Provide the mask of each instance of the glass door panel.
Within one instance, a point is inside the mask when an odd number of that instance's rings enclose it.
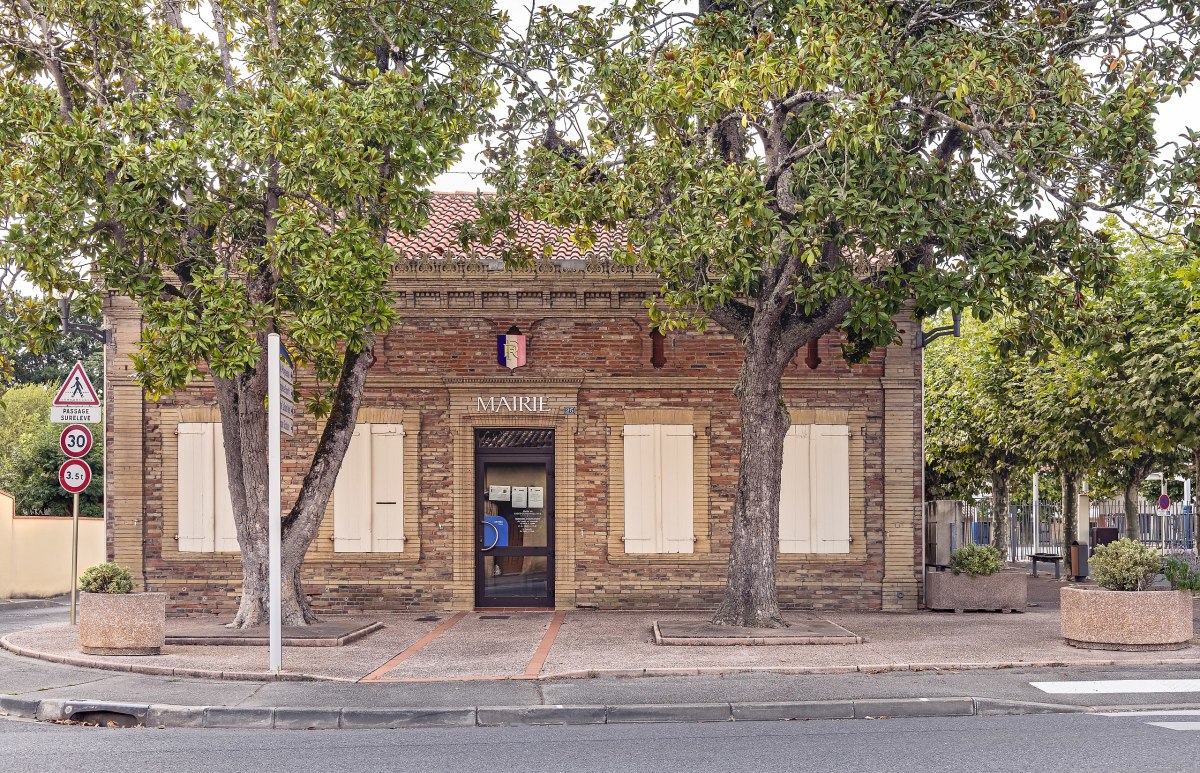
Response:
[[[552,606],[552,550],[553,534],[552,511],[552,466],[548,460],[477,458],[477,478],[481,485],[478,500],[476,532],[477,569],[476,600],[478,606]]]

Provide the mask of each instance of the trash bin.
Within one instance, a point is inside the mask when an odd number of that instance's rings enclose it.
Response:
[[[1086,579],[1089,573],[1088,560],[1089,546],[1075,541],[1070,544],[1072,570],[1073,578],[1077,581],[1082,581]]]

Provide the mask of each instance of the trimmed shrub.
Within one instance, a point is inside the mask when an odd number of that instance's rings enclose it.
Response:
[[[83,592],[92,593],[126,594],[132,591],[132,579],[128,570],[114,562],[107,562],[88,568],[80,577],[80,588]]]
[[[1141,591],[1146,589],[1163,568],[1162,559],[1155,550],[1129,538],[1123,538],[1114,542],[1097,547],[1090,561],[1096,582],[1101,588],[1118,591]]]
[[[996,548],[989,545],[976,545],[972,544],[963,546],[954,552],[951,558],[951,568],[954,574],[966,574],[972,576],[984,576],[993,574],[1000,571],[1003,563],[1001,554]]]
[[[1174,589],[1185,590],[1195,593],[1200,591],[1200,557],[1188,554],[1180,556],[1173,556],[1164,560],[1163,571],[1164,575]]]

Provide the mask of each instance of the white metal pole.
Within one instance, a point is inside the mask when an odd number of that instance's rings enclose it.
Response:
[[[78,544],[79,522],[79,493],[73,493],[73,500],[72,546],[71,561],[71,586],[70,609],[70,623],[74,626],[77,622],[77,599],[78,577]]]
[[[1035,554],[1040,552],[1040,514],[1039,491],[1039,474],[1036,469],[1033,474],[1032,485],[1032,550]]]
[[[280,413],[281,402],[280,389],[280,337],[276,334],[268,334],[268,426],[269,474],[269,621],[269,668],[272,673],[280,673],[282,669],[281,603],[281,472]]]

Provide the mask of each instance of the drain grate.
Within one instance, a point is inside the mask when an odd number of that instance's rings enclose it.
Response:
[[[414,620],[421,622],[438,622],[442,618],[434,616],[426,616],[417,618]]]
[[[479,620],[502,620],[509,619],[511,615],[480,615]]]

